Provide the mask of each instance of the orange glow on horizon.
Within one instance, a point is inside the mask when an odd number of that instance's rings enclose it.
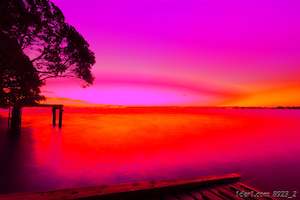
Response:
[[[201,92],[193,92],[181,90],[172,90],[160,89],[156,87],[146,87],[118,86],[102,87],[100,92],[94,88],[79,88],[75,90],[69,90],[65,98],[57,97],[47,97],[45,102],[41,103],[56,104],[62,104],[72,106],[87,107],[96,106],[178,106],[300,106],[300,86],[294,85],[279,85],[272,88],[261,89],[253,87],[254,92],[243,93],[234,95],[229,93],[224,95],[216,94],[215,95],[209,94],[201,94]]]

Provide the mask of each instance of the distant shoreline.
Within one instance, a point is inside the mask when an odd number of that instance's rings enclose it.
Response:
[[[115,105],[117,106],[112,105],[90,106],[80,106],[68,105],[64,105],[64,107],[69,108],[88,108],[93,109],[91,108],[106,109],[300,109],[300,106],[121,106]],[[0,107],[0,109],[8,109],[8,107]],[[26,107],[24,108],[29,108],[30,106]]]

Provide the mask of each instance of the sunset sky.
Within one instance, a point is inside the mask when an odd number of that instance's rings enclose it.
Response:
[[[94,104],[125,105],[241,105],[267,106],[280,105],[300,105],[300,1],[294,0],[253,0],[249,1],[231,0],[184,0],[180,1],[162,0],[113,0],[109,1],[89,0],[82,1],[64,0],[53,0],[62,10],[68,22],[73,25],[86,38],[96,55],[96,62],[93,71],[96,78],[94,85],[88,88],[82,88],[79,80],[50,80],[43,89],[43,93],[52,99],[59,98],[79,100]]]

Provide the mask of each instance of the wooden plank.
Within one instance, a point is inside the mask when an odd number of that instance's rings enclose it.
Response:
[[[230,184],[228,187],[236,192],[236,191],[243,192],[249,192],[254,191],[256,194],[256,192],[260,192],[259,190],[253,187],[240,182],[236,182],[238,183]],[[276,198],[268,197],[260,197],[262,198],[258,198],[260,199],[272,200],[276,200]],[[256,200],[257,198],[253,198],[249,197],[246,199],[251,199]]]
[[[246,188],[242,187],[239,185],[235,183],[233,184],[232,184],[229,186],[235,190],[236,191],[243,192],[252,191]]]
[[[179,194],[175,195],[179,200],[195,200],[192,195],[186,192],[181,193],[183,194]]]
[[[252,187],[247,185],[240,182],[238,182],[234,184],[237,185],[241,188],[244,188],[245,190],[252,191],[258,191],[258,190]]]
[[[218,195],[208,190],[205,190],[201,192],[204,197],[205,198],[213,200],[224,200],[224,198],[222,198]]]
[[[230,184],[228,187],[233,190],[236,192],[234,193],[239,192],[250,192],[250,190],[246,189],[235,183],[234,184]],[[254,198],[248,197],[246,198],[241,198],[243,199],[252,200],[256,200]]]
[[[180,180],[158,181],[142,182],[135,184],[124,184],[113,186],[103,186],[83,188],[71,189],[59,190],[47,192],[31,193],[22,193],[6,195],[0,195],[0,200],[5,199],[9,200],[12,199],[16,200],[21,199],[30,199],[34,200],[41,199],[47,200],[48,199],[54,200],[63,199],[75,199],[92,197],[120,193],[124,193],[142,191],[154,190],[158,190],[158,191],[172,188],[178,190],[182,191],[187,188],[201,187],[204,185],[219,184],[229,182],[229,183],[240,180],[240,174],[229,174],[222,176],[214,176],[200,177],[195,179],[187,180]]]
[[[241,200],[243,199],[239,197],[235,194],[237,193],[231,190],[230,189],[228,186],[220,186],[222,187],[217,187],[215,188],[215,192],[216,192],[230,199],[235,200]]]
[[[235,183],[235,185],[238,185],[240,187],[245,189],[249,191],[259,192],[259,190],[253,187],[243,183],[239,182]],[[272,198],[271,196],[269,197],[263,197],[259,199],[274,200],[276,199],[274,198]]]
[[[192,191],[191,194],[196,200],[204,200],[203,196],[202,196],[201,192],[197,191]]]

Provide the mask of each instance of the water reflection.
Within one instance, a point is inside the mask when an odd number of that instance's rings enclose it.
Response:
[[[5,129],[0,129],[4,132],[1,132],[0,137],[0,175],[1,179],[0,184],[0,192],[11,192],[15,190],[15,188],[25,189],[26,185],[25,184],[30,177],[27,172],[31,172],[32,170],[30,165],[34,160],[33,156],[32,151],[34,147],[32,138],[30,132],[30,129],[23,129],[24,133],[29,133],[26,135],[14,133],[9,131]]]
[[[204,175],[213,175],[234,172],[241,172],[246,181],[250,182],[265,190],[278,189],[291,189],[300,188],[298,168],[300,165],[297,156],[300,152],[299,138],[300,128],[299,122],[300,116],[300,110],[224,110],[220,109],[164,110],[135,110],[71,109],[65,108],[64,129],[52,128],[51,123],[51,111],[39,109],[28,109],[24,111],[23,129],[20,135],[5,134],[1,133],[1,163],[0,176],[1,192],[26,191],[39,191],[62,188],[108,184],[145,180],[152,180],[182,178],[187,178]]]

